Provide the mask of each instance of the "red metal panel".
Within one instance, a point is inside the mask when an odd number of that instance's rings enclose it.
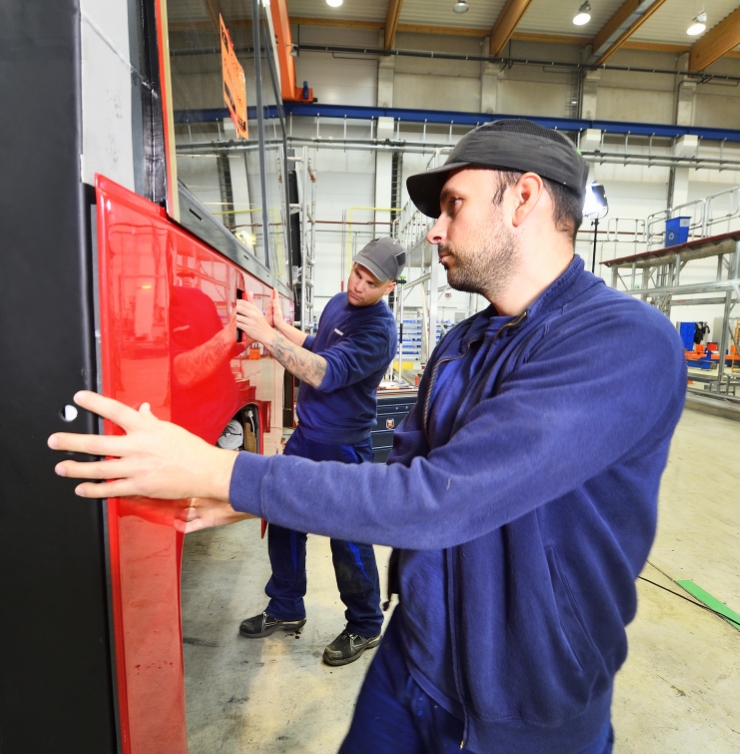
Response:
[[[262,421],[260,446],[266,454],[279,451],[281,427],[270,426],[270,417],[281,417],[280,405],[270,411],[271,404],[281,399],[283,370],[272,358],[236,341],[235,306],[237,289],[253,292],[257,304],[267,311],[271,289],[168,219],[164,209],[97,175],[98,246],[101,368],[103,393],[136,408],[146,401],[159,418],[173,421],[214,443],[231,418],[246,404],[256,404]],[[187,750],[179,584],[182,537],[172,526],[183,500],[165,504],[141,500],[111,499],[108,503],[110,568],[122,746],[124,754],[184,754]],[[116,434],[121,430],[106,421],[105,434]],[[282,302],[286,315],[292,314],[290,303]]]

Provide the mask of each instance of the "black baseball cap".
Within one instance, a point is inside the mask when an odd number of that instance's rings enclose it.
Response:
[[[511,119],[482,124],[462,137],[451,153],[443,166],[407,178],[407,186],[410,198],[422,213],[436,219],[440,213],[440,193],[450,173],[461,168],[472,167],[535,173],[567,188],[584,201],[589,165],[579,153],[572,141],[558,131],[521,119]]]
[[[368,244],[354,257],[353,261],[369,270],[377,279],[383,282],[390,280],[397,280],[405,264],[406,254],[402,246],[395,239],[387,238],[375,239]]]

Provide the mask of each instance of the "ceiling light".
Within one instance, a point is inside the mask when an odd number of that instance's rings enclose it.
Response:
[[[467,0],[458,0],[453,7],[453,11],[459,14],[467,12],[469,9],[467,2]]]
[[[338,7],[342,5],[343,4],[343,0],[326,0],[327,4],[331,7]]]
[[[687,30],[687,34],[691,36],[695,36],[704,32],[706,28],[707,18],[707,13],[703,11],[694,18],[692,23]]]
[[[590,13],[591,9],[590,3],[587,0],[579,7],[578,12],[573,19],[573,23],[576,25],[581,26],[586,24],[590,21],[591,17]]]

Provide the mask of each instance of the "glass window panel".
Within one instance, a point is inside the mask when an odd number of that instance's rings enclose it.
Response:
[[[225,230],[231,233],[284,284],[290,283],[288,237],[286,228],[284,132],[268,56],[267,9],[260,3],[262,105],[265,119],[265,142],[264,197],[261,178],[252,14],[251,2],[243,0],[168,0],[170,58],[178,179],[202,204]],[[239,138],[224,101],[218,12],[230,35],[236,56],[244,71],[248,111],[248,139]]]

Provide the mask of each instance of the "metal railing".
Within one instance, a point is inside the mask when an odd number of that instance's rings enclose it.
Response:
[[[666,220],[681,217],[689,217],[688,241],[740,230],[740,185],[729,189],[664,210],[650,214],[645,219],[626,217],[613,217],[608,220],[606,238],[603,242],[601,259],[607,260],[665,247]]]

